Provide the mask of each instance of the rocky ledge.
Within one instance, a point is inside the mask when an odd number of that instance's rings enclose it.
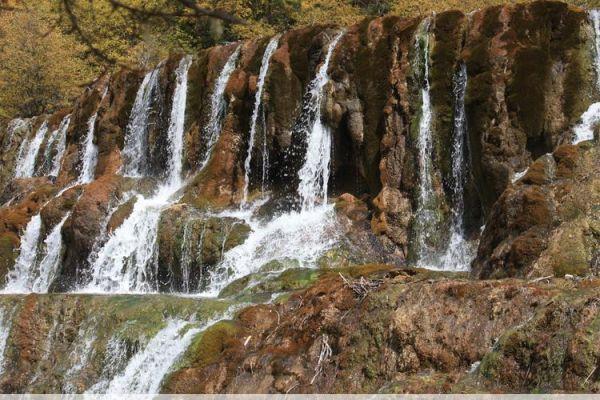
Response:
[[[412,269],[397,269],[381,265],[370,265],[328,273],[311,286],[268,305],[258,305],[243,310],[232,321],[223,321],[209,328],[186,354],[179,368],[166,379],[162,391],[178,393],[378,393],[552,392],[597,392],[600,388],[598,380],[600,321],[599,305],[600,279],[550,278],[530,281],[517,279],[474,281],[463,275]]]

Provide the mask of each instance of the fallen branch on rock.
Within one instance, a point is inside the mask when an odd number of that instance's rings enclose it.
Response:
[[[348,287],[362,300],[368,295],[368,293],[379,288],[383,282],[382,280],[375,280],[367,279],[361,276],[360,279],[350,281],[340,273],[339,274],[344,282],[344,284]]]
[[[315,374],[309,383],[312,385],[317,377],[322,373],[323,367],[323,363],[327,361],[332,355],[332,350],[328,342],[328,336],[325,334],[323,334],[321,340],[321,348],[318,361],[315,370]]]

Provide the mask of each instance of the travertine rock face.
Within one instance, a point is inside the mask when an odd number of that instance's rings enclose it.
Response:
[[[586,378],[593,370],[599,353],[585,344],[599,335],[593,321],[599,317],[594,298],[598,295],[597,280],[576,284],[560,279],[547,283],[532,283],[520,280],[472,281],[449,276],[407,270],[390,272],[372,266],[359,270],[343,270],[345,282],[339,275],[332,274],[321,279],[309,289],[299,292],[280,304],[250,307],[241,312],[236,319],[215,325],[205,332],[197,344],[189,349],[181,369],[171,374],[162,391],[169,393],[408,393],[495,391],[513,392],[546,391],[597,391],[598,382]],[[360,281],[352,279],[353,274],[371,277]],[[359,292],[360,286],[374,285],[365,292]]]
[[[441,251],[449,240],[452,194],[452,139],[457,98],[454,93],[456,72],[465,63],[468,77],[465,99],[467,127],[467,178],[464,184],[464,226],[467,238],[477,238],[482,224],[502,211],[496,200],[506,203],[511,178],[542,155],[571,140],[571,129],[596,94],[592,56],[593,30],[585,12],[558,2],[538,2],[484,9],[466,16],[456,10],[439,14],[426,21],[387,17],[367,20],[346,29],[332,56],[322,109],[323,120],[333,135],[330,186],[332,196],[348,193],[366,200],[375,248],[383,250],[396,263],[416,261],[415,220],[420,184],[417,146],[422,106],[421,89],[426,78],[429,82],[432,112],[432,184],[436,230],[428,236],[432,247]],[[129,116],[143,73],[125,70],[101,79],[75,102],[72,110],[12,123],[2,133],[2,200],[11,204],[3,212],[14,214],[40,186],[34,180],[11,180],[21,142],[32,137],[46,118],[52,131],[67,113],[72,114],[59,176],[51,181],[53,194],[78,181],[90,118],[97,112],[93,140],[99,151],[93,182],[78,190],[79,196],[70,200],[73,213],[62,229],[67,245],[61,280],[55,287],[63,291],[71,285],[73,272],[83,269],[99,233],[106,230],[107,214],[127,190],[143,187],[151,194],[154,181],[164,180],[169,117],[179,56],[159,64],[158,82],[150,105],[147,154],[148,172],[145,182],[133,183],[119,176]],[[211,97],[218,75],[238,43],[200,51],[190,69],[184,143],[184,168],[189,178],[180,202],[198,209],[234,207],[242,200],[251,118],[262,56],[268,39],[241,43],[239,59],[225,89],[226,106],[220,135],[205,168],[198,171],[208,151],[205,128],[211,115]],[[305,138],[298,133],[297,126],[307,86],[317,71],[329,42],[339,29],[332,26],[315,26],[283,33],[273,54],[265,82],[259,127],[252,157],[249,188],[252,195],[264,187],[279,204],[292,204],[306,148]],[[530,231],[515,244],[512,257],[520,260],[493,269],[524,270],[545,247],[543,233]],[[496,230],[494,243],[502,241],[507,234],[489,222],[475,270],[489,269],[491,230]],[[12,228],[12,235],[3,241],[5,268],[10,268],[10,252],[18,246],[18,234],[37,209],[28,207],[23,220]],[[523,198],[548,202],[535,186],[519,189]],[[417,42],[429,35],[428,77]],[[110,230],[115,230],[122,219],[114,218]],[[262,165],[269,166],[263,183]],[[521,226],[521,234],[531,227]]]
[[[522,178],[508,187],[493,207],[482,236],[477,258],[474,262],[472,273],[479,278],[497,278],[509,276],[537,277],[551,275],[562,276],[566,274],[577,275],[598,274],[597,262],[600,246],[598,232],[600,220],[598,209],[600,202],[600,168],[598,147],[562,145],[553,153],[542,156],[533,163]]]
[[[144,176],[125,176],[126,144],[136,127],[131,125],[134,105],[149,71],[124,70],[101,78],[78,98],[71,109],[8,124],[0,129],[0,283],[14,269],[22,238],[30,221],[41,221],[38,250],[59,222],[62,242],[48,294],[0,295],[0,322],[11,321],[0,392],[79,392],[111,379],[167,325],[180,317],[189,326],[231,313],[231,320],[223,320],[194,336],[189,347],[161,382],[163,392],[226,393],[556,391],[598,391],[598,348],[598,276],[600,269],[600,157],[597,138],[572,146],[573,129],[589,106],[599,99],[594,61],[594,31],[586,11],[552,1],[536,2],[487,8],[467,15],[451,10],[426,19],[374,18],[347,28],[331,54],[320,109],[307,107],[311,87],[340,28],[332,25],[312,26],[281,34],[265,76],[249,170],[245,169],[262,60],[270,38],[212,47],[195,54],[188,72],[183,132],[181,185],[165,191],[172,154],[170,133],[181,55],[175,55],[158,65],[145,109],[144,145],[136,154],[144,160]],[[157,237],[148,253],[131,255],[116,269],[137,263],[136,256],[152,267],[133,272],[152,277],[152,292],[193,293],[210,288],[215,298],[203,299],[158,294],[93,296],[62,293],[87,288],[97,252],[119,232],[132,242]],[[420,262],[417,236],[424,169],[430,172],[426,215],[432,217],[426,245],[442,254],[452,236],[456,208],[455,145],[458,131],[465,156],[461,161],[462,239],[479,245],[470,273],[438,273],[406,267]],[[317,114],[332,137],[328,196],[333,209],[319,220],[300,212],[299,177],[309,147],[303,125]],[[54,133],[70,114],[58,176],[50,176],[50,163],[59,151],[47,132],[39,142],[31,177],[15,177],[16,166],[44,123]],[[291,254],[269,258],[273,248],[287,245],[285,233],[291,223],[304,228],[293,240],[320,246],[314,239],[336,242],[305,265]],[[206,127],[215,122],[213,93],[231,56],[238,55],[224,88],[214,144]],[[90,181],[80,179],[89,144],[98,154]],[[421,123],[430,112],[430,153],[424,168]],[[84,367],[75,369],[90,332],[97,332]],[[243,271],[224,261],[231,254],[244,259]],[[458,71],[467,73],[466,86],[458,88]],[[110,346],[118,346],[119,361],[111,360]],[[455,126],[464,108],[464,133]],[[139,203],[156,219],[140,217]],[[308,245],[289,248],[313,255]],[[243,203],[248,171],[248,203]],[[227,251],[250,243],[241,253]],[[145,223],[127,225],[133,216]],[[247,304],[265,303],[234,312]]]

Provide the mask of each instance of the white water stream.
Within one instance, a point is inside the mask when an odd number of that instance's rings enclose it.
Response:
[[[242,205],[247,202],[250,179],[252,154],[254,147],[258,118],[261,111],[263,89],[269,68],[271,57],[276,50],[279,42],[279,36],[274,36],[269,42],[264,52],[259,73],[253,111],[251,118],[251,123],[249,135],[247,154],[244,163],[245,174]],[[263,162],[263,178],[265,175],[266,171],[264,171],[265,165]],[[265,156],[263,153],[263,160]]]

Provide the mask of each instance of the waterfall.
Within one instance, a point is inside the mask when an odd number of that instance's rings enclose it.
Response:
[[[581,116],[581,123],[577,125],[573,128],[574,134],[573,145],[583,141],[592,140],[594,137],[594,130],[597,125],[600,124],[600,102],[592,104],[585,113]]]
[[[64,117],[58,129],[57,128],[56,141],[57,141],[55,153],[52,163],[52,167],[50,171],[50,175],[56,177],[59,175],[60,170],[61,166],[62,158],[66,149],[67,131],[70,123],[70,119],[71,115],[66,115],[68,116]]]
[[[176,87],[174,93],[168,136],[169,140],[169,156],[166,182],[161,185],[150,199],[139,194],[131,214],[109,237],[106,243],[96,252],[92,253],[92,280],[83,290],[87,292],[147,292],[155,290],[153,286],[155,275],[150,266],[156,263],[156,240],[161,211],[174,201],[173,196],[180,188],[182,183],[181,177],[184,127],[187,89],[187,75],[191,62],[191,57],[183,57],[176,71]]]
[[[143,350],[135,354],[129,361],[123,371],[112,379],[106,389],[106,394],[141,393],[158,393],[163,379],[171,367],[187,349],[194,337],[200,332],[199,328],[189,328],[190,322],[179,319],[168,319],[166,325],[147,344]]]
[[[3,374],[4,370],[5,355],[4,355],[10,332],[12,324],[12,313],[7,311],[6,309],[0,309],[0,376]]]
[[[424,44],[422,50],[418,35],[416,40],[417,54],[423,53],[424,75],[423,79],[424,84],[421,90],[422,105],[417,142],[419,182],[419,187],[417,201],[417,209],[415,214],[416,232],[416,240],[418,247],[418,263],[423,266],[429,266],[434,263],[433,258],[435,249],[431,248],[429,241],[431,235],[436,228],[436,197],[434,192],[432,180],[433,168],[432,160],[433,140],[431,127],[432,113],[430,95],[429,68],[429,20],[424,25]]]
[[[331,145],[330,133],[320,120],[320,107],[324,96],[323,90],[329,79],[327,71],[333,52],[344,32],[340,32],[330,42],[324,60],[315,77],[308,86],[308,97],[300,119],[302,123],[299,132],[306,135],[308,143],[304,164],[299,173],[300,181],[298,193],[302,201],[301,211],[291,211],[266,222],[253,214],[255,210],[251,208],[235,212],[225,212],[218,215],[242,218],[251,228],[251,232],[245,242],[223,253],[223,259],[211,274],[206,294],[215,295],[231,281],[259,270],[261,266],[273,261],[296,260],[301,267],[312,267],[323,254],[337,243],[340,237],[333,208],[327,204],[327,186]],[[256,209],[261,204],[253,204]]]
[[[41,176],[47,173],[49,176],[58,176],[60,168],[62,157],[66,148],[66,134],[70,120],[70,115],[66,115],[59,126],[56,130],[52,131],[47,140],[44,152],[42,165],[38,167],[36,174]],[[54,156],[51,155],[54,150]]]
[[[122,152],[123,162],[122,172],[124,176],[139,177],[144,176],[147,165],[147,148],[149,116],[152,109],[153,98],[158,87],[159,67],[146,74],[137,92],[132,109],[126,131],[124,148]]]
[[[224,95],[227,84],[231,75],[235,69],[241,48],[240,44],[233,53],[229,57],[220,74],[216,81],[211,98],[211,112],[209,121],[204,131],[204,137],[206,141],[204,157],[200,165],[200,169],[204,168],[208,162],[212,153],[212,149],[216,142],[220,133],[222,120],[226,110],[227,101]]]
[[[466,178],[467,166],[469,165],[468,154],[465,149],[467,139],[467,130],[465,108],[465,96],[468,76],[466,64],[462,63],[459,68],[454,81],[454,94],[455,100],[453,136],[452,141],[452,201],[451,218],[450,239],[445,252],[441,259],[439,267],[445,270],[468,270],[474,255],[474,246],[466,240],[463,227],[464,209],[464,186]]]
[[[42,293],[46,293],[56,274],[60,261],[62,246],[62,228],[65,222],[71,214],[69,211],[56,226],[52,230],[45,240],[44,243],[44,255],[40,262],[37,275],[31,285],[31,291]]]
[[[32,217],[27,226],[20,239],[20,250],[13,269],[7,275],[7,282],[3,291],[5,293],[22,293],[28,291],[29,272],[36,260],[38,243],[41,231],[41,217],[39,213]]]
[[[249,186],[252,153],[254,146],[258,116],[261,111],[262,97],[265,82],[269,67],[271,57],[277,49],[279,40],[279,36],[274,36],[269,42],[264,52],[261,63],[258,79],[254,105],[251,121],[249,137],[247,155],[244,163],[245,177],[243,195],[243,203],[247,202]],[[265,174],[266,164],[263,163],[263,177]]]
[[[600,102],[597,102],[590,105],[588,109],[581,117],[581,122],[573,128],[573,144],[576,144],[585,141],[594,139],[594,130],[597,125],[600,124]],[[600,10],[591,10],[589,14],[594,30],[594,63],[597,79],[597,89],[600,90]]]
[[[246,240],[241,244],[224,253],[222,262],[211,273],[209,286],[206,291],[205,295],[217,295],[221,289],[234,280],[258,271],[263,266],[274,261],[280,261],[295,260],[300,267],[313,267],[321,256],[335,245],[340,239],[340,233],[337,227],[334,208],[327,205],[299,212],[291,211],[266,222],[252,215],[253,209],[245,213],[222,213],[219,217],[232,216],[243,219],[251,228],[251,232]]]
[[[597,86],[600,91],[600,10],[589,10],[589,16],[591,20],[594,31],[594,61],[597,79]]]
[[[30,141],[26,139],[22,142],[19,152],[14,174],[15,178],[27,178],[32,177],[35,171],[35,167],[36,161],[41,145],[48,130],[48,125],[47,121],[44,121],[37,131],[33,139]]]
[[[171,111],[170,122],[168,130],[169,146],[169,159],[168,168],[167,185],[173,188],[179,188],[182,184],[183,148],[183,140],[187,94],[187,87],[188,71],[192,63],[192,59],[189,55],[181,60],[176,72],[176,87],[173,96],[173,103]]]
[[[87,125],[87,133],[84,145],[84,150],[82,158],[82,164],[80,174],[77,183],[84,184],[91,182],[95,176],[95,170],[97,162],[98,153],[98,149],[94,142],[95,125],[98,115],[97,111],[89,118]]]
[[[313,209],[319,200],[323,204],[327,204],[327,194],[329,175],[331,144],[331,135],[328,128],[321,122],[321,106],[324,95],[323,90],[325,86],[329,81],[329,76],[327,72],[333,52],[344,32],[339,32],[330,43],[323,63],[320,67],[315,77],[309,86],[310,101],[306,105],[303,111],[305,115],[314,115],[312,122],[304,126],[301,132],[306,133],[307,147],[304,163],[299,172],[300,183],[298,189],[298,193],[302,202],[302,210]]]
[[[21,243],[20,252],[13,269],[8,275],[8,279],[3,293],[26,293],[31,292],[46,293],[56,274],[60,262],[60,258],[62,247],[62,227],[71,213],[69,212],[62,219],[52,230],[47,236],[44,241],[43,246],[39,246],[42,221],[40,214],[35,215],[28,224],[21,239]]]
[[[181,257],[180,264],[182,276],[182,290],[185,294],[190,292],[189,278],[190,276],[190,268],[192,264],[193,251],[192,247],[191,238],[192,224],[195,220],[191,219],[185,222],[184,227],[181,248]]]

